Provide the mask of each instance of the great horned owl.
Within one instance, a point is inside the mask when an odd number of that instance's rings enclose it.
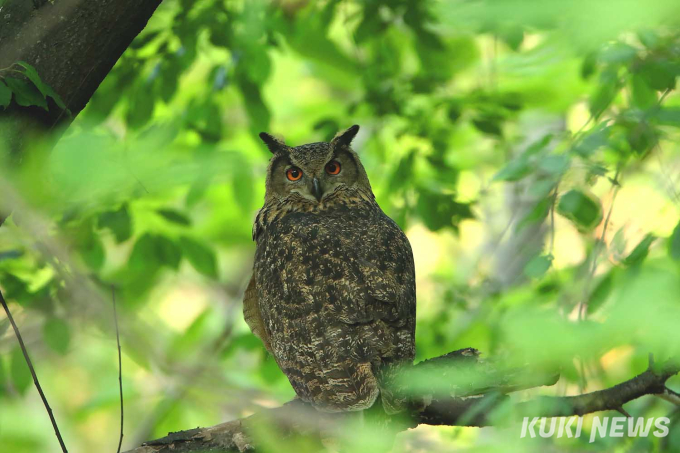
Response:
[[[268,167],[264,205],[257,215],[253,229],[253,237],[257,244],[253,273],[244,299],[244,317],[253,332],[271,353],[301,399],[326,412],[361,410],[372,406],[380,394],[385,409],[389,412],[399,411],[401,403],[385,389],[391,371],[414,360],[416,303],[414,262],[409,241],[401,230],[381,209],[376,202],[365,170],[350,144],[360,128],[356,125],[340,133],[329,143],[321,142],[292,147],[266,133],[259,134],[273,155]]]

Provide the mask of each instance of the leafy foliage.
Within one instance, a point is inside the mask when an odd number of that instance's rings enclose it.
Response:
[[[63,101],[56,92],[42,81],[35,68],[26,62],[20,61],[7,68],[0,69],[0,105],[3,109],[8,107],[12,99],[20,106],[27,107],[36,106],[48,111],[47,97],[51,98],[58,107],[63,110],[67,110]],[[23,75],[25,79],[12,76],[9,74]]]
[[[680,228],[678,221],[680,102],[675,90],[680,70],[680,7],[671,0],[654,0],[651,4],[584,2],[378,0],[339,2],[177,0],[164,2],[53,151],[28,150],[21,168],[0,165],[0,212],[14,212],[0,229],[0,285],[29,339],[31,352],[73,451],[101,451],[113,444],[106,435],[117,423],[116,364],[109,289],[114,285],[119,296],[128,443],[199,425],[211,425],[293,397],[289,384],[241,319],[240,306],[252,262],[251,225],[263,196],[267,151],[256,136],[261,130],[284,136],[289,144],[330,139],[339,129],[358,122],[363,128],[355,142],[381,207],[407,232],[415,252],[418,280],[418,360],[470,346],[539,369],[562,369],[561,389],[573,395],[587,379],[588,390],[622,381],[643,370],[650,351],[659,359],[678,355]],[[24,403],[33,397],[29,376],[5,321],[0,321],[0,420],[36,420],[35,431],[10,421],[0,432],[0,445],[14,452],[48,451],[51,440],[39,406]],[[64,108],[64,103],[26,62],[0,70],[0,107]],[[479,432],[421,428],[401,436],[395,451],[443,450],[476,442]],[[651,439],[611,439],[606,449],[677,450],[680,440],[672,435],[664,445]],[[484,442],[492,449],[527,448],[516,431],[498,432]],[[647,416],[668,414],[667,402],[647,400],[630,404],[629,412]],[[583,451],[588,437],[555,441],[564,450]],[[367,451],[371,438],[358,436],[356,451]],[[271,440],[274,452],[295,448]]]

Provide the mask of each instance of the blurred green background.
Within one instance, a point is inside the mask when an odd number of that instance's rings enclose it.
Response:
[[[418,361],[471,345],[490,357],[506,357],[510,363],[562,370],[557,386],[515,394],[517,401],[537,394],[570,395],[611,386],[644,370],[651,352],[659,362],[680,353],[680,99],[675,90],[680,68],[680,3],[671,0],[633,1],[430,0],[294,1],[165,0],[51,153],[29,152],[20,170],[0,170],[0,208],[15,212],[0,229],[0,286],[14,313],[67,444],[72,452],[113,451],[118,440],[119,407],[116,345],[111,301],[115,285],[121,333],[125,403],[125,450],[171,431],[212,425],[278,405],[295,396],[287,380],[243,321],[240,304],[252,267],[251,225],[264,196],[264,179],[269,153],[256,136],[260,130],[283,136],[290,145],[322,140],[355,123],[363,127],[353,145],[362,157],[381,208],[407,231],[416,260],[418,308],[417,339]],[[394,451],[500,450],[680,450],[679,414],[670,403],[647,396],[626,406],[633,416],[674,416],[668,438],[551,439],[519,439],[520,425],[484,429],[422,426],[399,435]],[[0,449],[4,452],[58,452],[58,446],[7,319],[0,319]],[[273,451],[302,451],[277,443]],[[368,451],[359,438],[356,451]]]

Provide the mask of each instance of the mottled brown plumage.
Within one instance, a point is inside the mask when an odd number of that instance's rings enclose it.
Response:
[[[363,166],[350,145],[359,128],[354,125],[328,143],[323,142],[291,147],[267,134],[260,135],[273,154],[267,174],[265,202],[256,219],[252,234],[257,245],[252,279],[247,289],[244,304],[244,316],[254,334],[260,338],[289,379],[298,396],[320,410],[333,412],[365,409],[371,406],[381,393],[383,405],[390,413],[399,410],[401,404],[384,389],[391,370],[405,363],[412,363],[415,352],[415,273],[410,243],[398,226],[384,214],[376,202]]]

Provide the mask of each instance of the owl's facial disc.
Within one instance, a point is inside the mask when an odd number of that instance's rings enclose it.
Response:
[[[330,142],[318,142],[292,147],[287,146],[281,141],[265,133],[260,135],[273,154],[268,172],[266,200],[296,203],[300,202],[318,204],[322,208],[326,206],[325,201],[347,188],[351,190],[360,189],[370,191],[370,185],[356,154],[350,148],[351,141],[358,129],[357,125],[339,134]]]

